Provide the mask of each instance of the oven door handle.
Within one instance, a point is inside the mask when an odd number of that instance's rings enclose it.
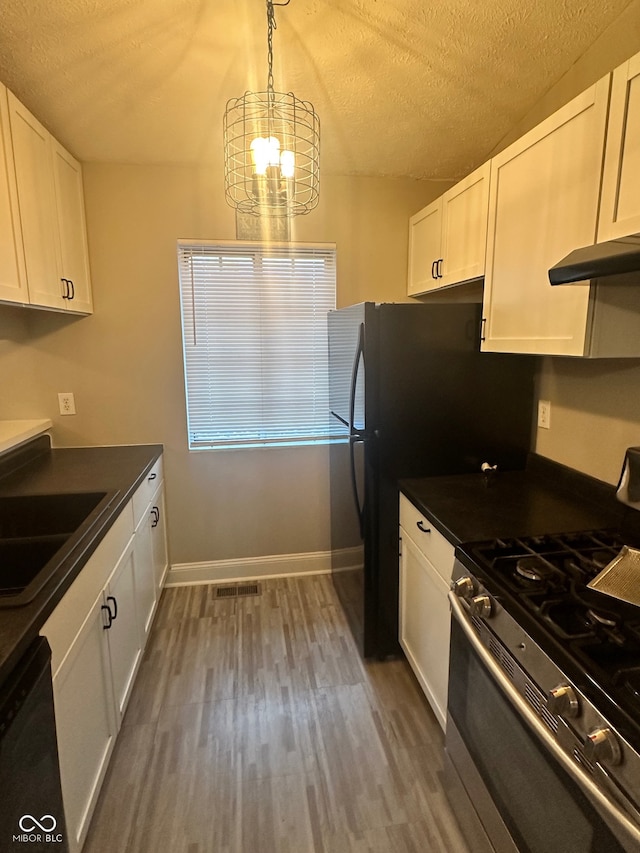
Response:
[[[632,821],[619,805],[602,792],[587,774],[559,745],[533,710],[507,678],[489,651],[480,640],[466,613],[460,599],[451,590],[448,595],[452,613],[459,623],[472,647],[508,699],[530,728],[573,780],[591,800],[610,820],[613,824],[633,841],[640,848],[640,826]]]

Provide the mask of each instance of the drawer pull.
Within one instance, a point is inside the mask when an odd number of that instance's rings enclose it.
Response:
[[[150,513],[153,519],[151,526],[153,528],[157,527],[159,522],[160,514],[158,506],[152,506]]]
[[[103,604],[101,606],[101,610],[106,612],[108,620],[108,624],[103,624],[103,630],[107,630],[111,628],[113,621],[113,616],[111,610],[108,606]]]
[[[154,480],[157,476],[158,475],[154,472],[155,473],[151,473],[148,478],[148,481],[150,481]]]
[[[423,521],[419,520],[416,524],[418,528],[419,529],[423,532],[425,533],[429,533],[431,532],[431,528],[429,528],[425,527]]]

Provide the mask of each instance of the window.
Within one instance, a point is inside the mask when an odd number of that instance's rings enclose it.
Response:
[[[241,242],[225,244],[179,241],[178,250],[187,404],[189,449],[295,445],[329,441],[327,350],[327,312],[335,307],[335,247],[289,244],[266,244]]]

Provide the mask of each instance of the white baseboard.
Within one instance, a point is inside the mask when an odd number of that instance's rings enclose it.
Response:
[[[274,555],[192,563],[173,564],[168,571],[165,587],[199,584],[222,583],[241,580],[245,581],[291,576],[325,574],[332,570],[332,551]],[[362,562],[362,547],[342,549],[334,554],[334,559],[340,570],[347,570],[355,567]]]

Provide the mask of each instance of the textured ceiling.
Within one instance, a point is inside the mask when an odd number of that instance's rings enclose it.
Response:
[[[292,0],[286,8],[276,8],[277,29],[274,36],[275,87],[312,102],[322,122],[322,168],[330,173],[445,178],[460,177],[483,160],[530,107],[559,79],[624,9],[629,0],[345,0]],[[250,89],[263,89],[266,82],[266,6],[261,0],[1,0],[0,78],[80,160],[140,163],[206,162],[220,157],[222,117],[226,101]]]

